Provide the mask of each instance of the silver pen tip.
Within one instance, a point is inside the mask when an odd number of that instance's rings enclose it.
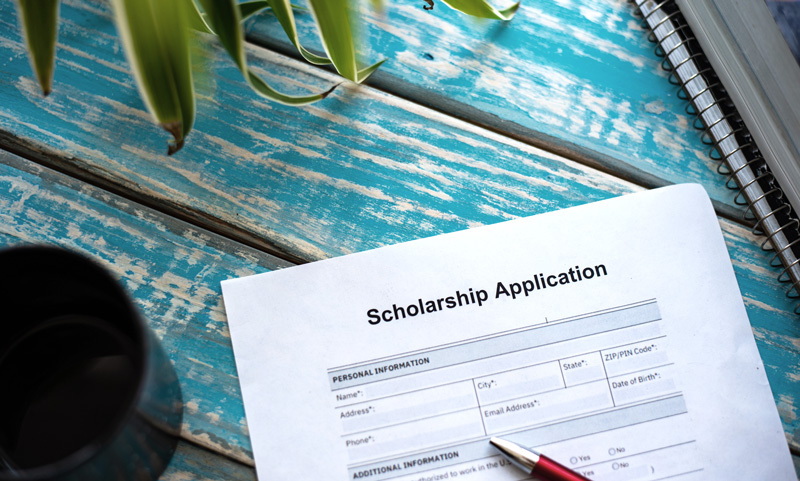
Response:
[[[524,469],[532,470],[533,468],[539,460],[539,456],[537,453],[528,450],[512,442],[499,438],[493,437],[488,441],[509,458],[515,464]]]
[[[509,442],[499,438],[493,437],[491,437],[489,441],[490,443],[491,444],[502,451],[504,451],[504,446],[506,446],[510,444]]]

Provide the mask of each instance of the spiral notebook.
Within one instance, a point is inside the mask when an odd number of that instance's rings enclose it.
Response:
[[[643,17],[642,26],[650,30],[649,39],[656,44],[655,54],[663,58],[662,67],[670,72],[669,80],[679,88],[679,96],[687,101],[686,113],[694,116],[694,127],[702,131],[701,139],[709,146],[709,156],[719,162],[718,172],[724,175],[727,187],[738,190],[734,202],[745,206],[745,217],[753,222],[755,232],[764,236],[762,248],[774,252],[769,264],[781,269],[777,279],[788,284],[787,297],[800,297],[800,222],[797,215],[800,210],[800,1],[730,0],[634,0],[638,13]],[[800,303],[794,312],[800,314]]]

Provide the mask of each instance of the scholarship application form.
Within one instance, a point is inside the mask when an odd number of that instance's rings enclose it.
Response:
[[[526,475],[506,462],[487,440],[495,435],[539,451],[594,480],[796,480],[779,418],[714,211],[702,187],[682,184],[545,214],[410,242],[222,283],[223,291],[258,477],[267,480],[468,481],[522,480]]]

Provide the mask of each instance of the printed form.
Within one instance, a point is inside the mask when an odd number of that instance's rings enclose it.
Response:
[[[259,479],[432,481],[458,479],[468,481],[526,479],[525,473],[510,465],[487,441],[494,435],[537,450],[594,480],[793,480],[797,478],[715,214],[706,193],[697,185],[681,185],[622,197],[552,213],[406,243],[223,283],[223,292]]]

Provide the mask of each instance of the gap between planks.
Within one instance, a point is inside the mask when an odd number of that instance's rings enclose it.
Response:
[[[206,445],[199,443],[195,440],[181,434],[179,439],[183,442],[195,448],[212,454],[212,455],[221,457],[246,468],[249,470],[253,471],[253,476],[255,479],[255,463],[253,459],[245,459],[233,456],[224,452],[215,450]]]
[[[651,189],[672,185],[670,182],[632,166],[613,157],[540,132],[458,101],[428,90],[383,72],[379,68],[363,84],[383,93],[464,122],[493,133],[558,156],[644,188]],[[332,66],[308,64],[292,44],[247,34],[245,38],[250,45],[274,52],[304,63],[313,68],[338,75]],[[733,206],[712,199],[713,207],[719,216],[750,228],[754,227],[753,222],[744,219],[740,210]],[[323,55],[313,49],[309,49],[314,54]],[[724,179],[720,175],[720,182]]]
[[[181,449],[180,444],[188,445],[209,455],[215,457],[223,458],[228,462],[242,467],[242,470],[252,473],[250,477],[255,480],[254,461],[251,457],[241,456],[235,456],[234,451],[228,452],[215,449],[213,445],[205,444],[199,441],[184,429],[181,430],[176,451]],[[53,181],[52,175],[66,177],[66,179],[56,179],[57,184],[81,194],[77,185],[84,185],[84,181],[73,176],[56,171],[46,166],[44,168],[52,172],[44,172],[43,177]],[[18,156],[14,158],[6,154],[6,149],[0,148],[0,164],[8,165],[15,169],[31,174],[36,171],[19,165],[18,162],[24,161],[36,166],[41,166],[41,164]],[[145,206],[139,205],[131,205],[129,212],[141,209],[153,210]],[[214,248],[219,248],[213,240],[207,240],[208,245]],[[107,204],[118,210],[120,209],[112,201]],[[223,237],[223,242],[237,243],[227,238]],[[279,260],[276,264],[277,268],[285,267]],[[0,139],[6,134],[0,131]],[[110,192],[105,189],[97,188],[103,192]],[[177,458],[175,454],[170,464]],[[197,227],[190,224],[191,229]],[[128,197],[125,201],[132,201]],[[139,204],[133,200],[132,204]],[[165,472],[170,471],[168,466]],[[91,193],[86,195],[94,197]]]
[[[656,188],[672,184],[665,180],[619,161],[612,157],[536,131],[436,93],[396,78],[379,70],[364,83],[371,88],[401,100],[461,121],[487,131],[531,146],[647,189]],[[148,196],[80,168],[80,163],[67,162],[67,154],[31,142],[0,130],[0,150],[4,150],[51,169],[69,177],[109,192],[186,223],[209,231],[228,239],[274,256],[292,264],[303,264],[309,261],[286,252],[266,240],[252,234],[246,230],[225,222],[200,210],[193,210],[154,196]],[[292,45],[251,38],[246,39],[253,46],[306,63]],[[211,454],[223,457],[252,470],[255,463],[217,451],[188,437],[180,436],[184,442]],[[745,221],[734,207],[712,200],[718,215],[740,225],[752,227],[752,223]],[[790,442],[789,447],[796,463],[800,464],[800,449]],[[310,67],[335,73],[332,68],[323,66]]]
[[[282,250],[276,245],[239,227],[212,216],[202,210],[181,205],[168,199],[145,195],[120,183],[111,181],[102,176],[85,170],[80,167],[83,162],[76,162],[77,157],[30,142],[4,131],[0,130],[0,149],[53,170],[74,179],[142,205],[152,210],[166,215],[265,253],[295,265],[305,264],[309,261]]]
[[[535,148],[632,184],[649,189],[665,186],[671,183],[626,164],[609,156],[552,137],[484,112],[463,103],[450,100],[443,96],[394,78],[379,71],[367,80],[368,87],[398,100],[458,121],[497,136]],[[277,244],[254,234],[245,229],[187,205],[181,205],[176,202],[138,192],[122,182],[112,181],[98,173],[92,172],[81,167],[90,164],[79,157],[25,139],[4,131],[0,131],[0,148],[31,161],[154,210],[266,253],[293,264],[304,264],[311,260],[288,252]],[[304,68],[330,73],[333,69],[322,66],[316,66],[306,63],[290,43],[288,47],[279,43],[247,40],[252,47],[277,54],[302,63]],[[743,220],[739,212],[732,206],[712,200],[715,210],[719,216],[746,227],[752,227],[752,223]]]
[[[97,175],[86,171],[71,162],[65,162],[67,156],[55,150],[41,147],[4,131],[0,131],[0,149],[16,155],[72,178],[142,205],[152,210],[172,217],[193,226],[207,230],[230,240],[269,254],[292,264],[303,264],[309,261],[285,252],[265,240],[251,234],[245,230],[225,223],[200,211],[188,212],[171,202],[165,205],[162,199],[144,195]],[[620,177],[613,172],[600,168],[592,163],[582,162],[580,154],[570,158],[561,154],[559,150],[551,150],[515,137],[502,130],[483,126],[478,122],[453,116],[470,124],[533,146],[595,169],[613,176]],[[227,459],[250,470],[254,469],[254,462],[230,455],[213,449],[181,434],[180,439],[184,442],[204,451]],[[450,114],[378,87],[370,86],[388,94],[430,109],[445,115]],[[718,214],[734,222],[747,226],[738,215],[727,216],[723,214],[733,209],[720,209],[720,204],[714,203]],[[800,448],[789,442],[789,449],[796,465],[800,466]],[[646,188],[654,188],[669,184],[661,179],[653,178],[661,184],[647,184],[628,179],[624,179]],[[464,105],[465,111],[473,108]],[[597,153],[598,158],[603,156]]]

